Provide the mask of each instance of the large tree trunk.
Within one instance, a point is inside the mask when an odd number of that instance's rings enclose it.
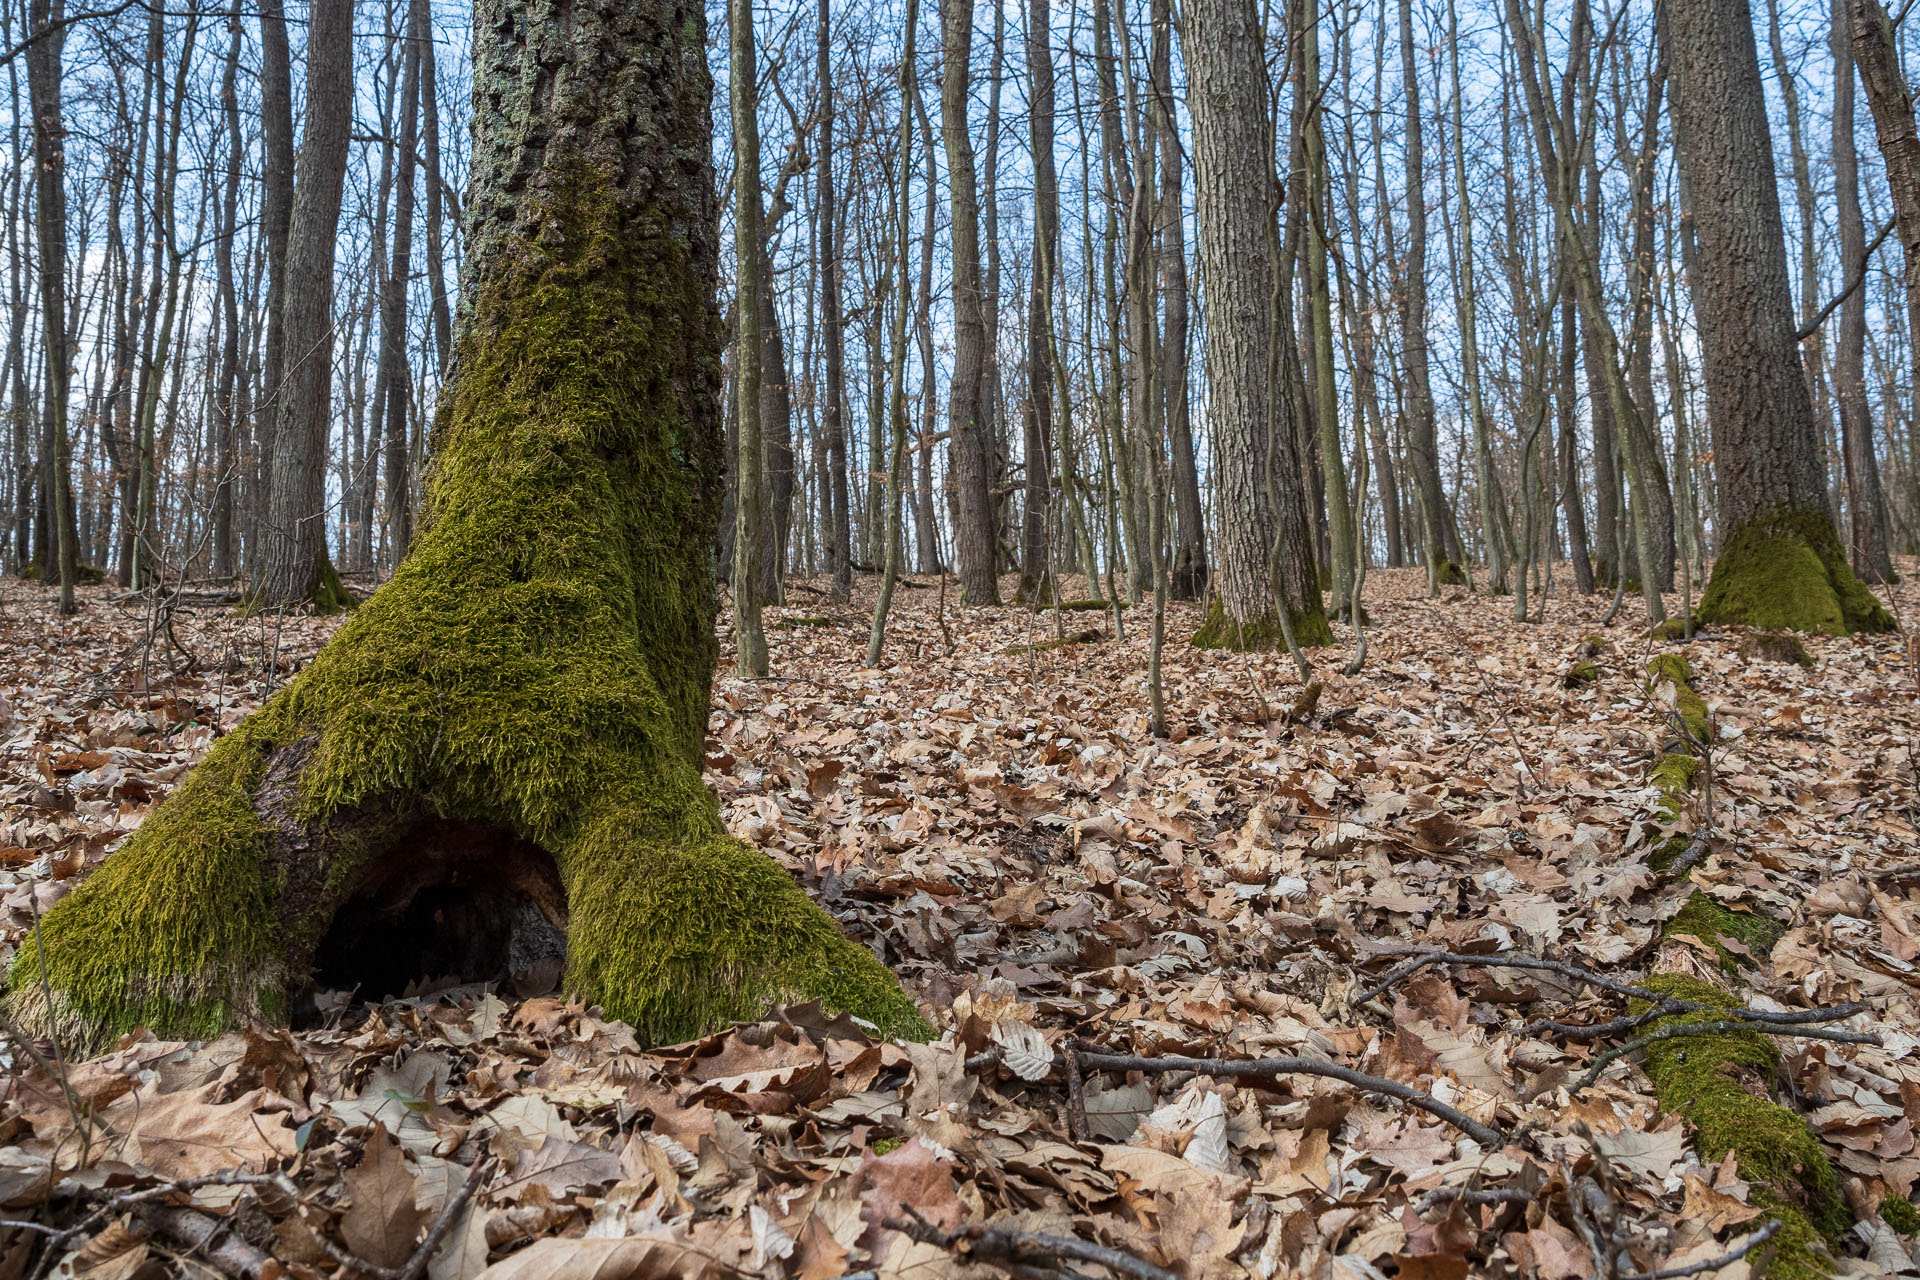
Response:
[[[1165,405],[1165,426],[1169,445],[1175,522],[1168,592],[1176,600],[1197,600],[1205,594],[1209,576],[1205,523],[1190,416],[1189,365],[1189,299],[1182,189],[1184,154],[1176,122],[1171,73],[1172,18],[1170,0],[1152,0],[1152,114],[1159,137],[1160,191],[1160,277],[1164,298],[1164,318],[1160,346],[1160,377]]]
[[[1029,0],[1026,48],[1029,75],[1030,133],[1034,179],[1034,238],[1027,323],[1027,394],[1023,408],[1023,440],[1025,492],[1021,576],[1016,599],[1027,603],[1040,600],[1051,594],[1050,482],[1053,400],[1052,343],[1052,280],[1058,244],[1057,185],[1053,150],[1054,90],[1049,0]]]
[[[969,73],[973,25],[972,0],[943,0],[941,112],[952,204],[951,251],[953,268],[954,356],[948,415],[954,535],[963,604],[988,605],[999,603],[995,573],[996,545],[990,483],[986,416],[982,411],[985,364],[985,319],[983,307],[975,162],[968,117]]]
[[[1193,131],[1193,158],[1209,377],[1208,418],[1213,434],[1221,510],[1216,605],[1194,644],[1245,649],[1278,648],[1287,628],[1300,645],[1331,643],[1318,586],[1291,404],[1285,395],[1271,395],[1274,180],[1262,33],[1252,0],[1189,0],[1184,35]]]
[[[1891,628],[1892,620],[1850,569],[1828,513],[1819,434],[1798,352],[1766,109],[1747,0],[1667,0],[1680,163],[1690,182],[1698,266],[1692,290],[1703,355],[1724,542],[1698,614],[1702,621],[1844,633]]]
[[[61,0],[34,0],[29,10],[29,26],[37,37],[27,50],[29,92],[33,122],[36,180],[36,221],[44,358],[43,477],[52,532],[41,561],[43,581],[51,578],[56,557],[60,584],[59,613],[74,614],[78,555],[68,431],[70,350],[65,289],[67,266],[64,122],[62,92],[62,62],[65,28]]]
[[[678,0],[577,8],[482,0],[474,16],[476,112],[458,371],[438,414],[434,468],[413,553],[296,680],[229,736],[97,873],[51,912],[10,973],[8,1012],[23,1029],[96,1050],[137,1025],[165,1036],[204,1036],[248,1017],[280,1018],[314,971],[385,990],[419,961],[481,977],[565,941],[565,986],[658,1043],[762,1012],[768,1000],[816,997],[906,1035],[930,1030],[889,973],[820,911],[773,861],[726,833],[699,773],[715,648],[710,537],[719,496],[717,251],[703,7]]]
[[[259,593],[266,602],[280,606],[311,603],[326,611],[351,603],[327,557],[325,471],[331,420],[334,262],[352,114],[352,24],[354,0],[315,0],[309,24],[307,114],[287,250],[284,326],[285,391],[278,401]]]
[[[827,468],[824,497],[827,510],[826,566],[831,575],[833,598],[843,601],[851,599],[852,549],[849,513],[848,460],[845,417],[844,337],[841,294],[842,255],[839,249],[834,168],[834,137],[835,109],[830,61],[831,31],[829,0],[819,0],[817,19],[817,75],[820,96],[817,201],[821,302],[821,331],[825,352],[825,383],[822,422]]]
[[[1848,501],[1850,558],[1854,571],[1863,581],[1885,583],[1897,581],[1889,552],[1888,515],[1875,451],[1873,424],[1866,391],[1864,363],[1867,340],[1866,296],[1864,289],[1854,289],[1840,306],[1838,342],[1834,351],[1833,376],[1839,413]],[[1834,64],[1834,102],[1832,116],[1832,149],[1840,257],[1844,271],[1851,274],[1866,252],[1866,235],[1858,188],[1858,161],[1854,138],[1855,96],[1853,51],[1847,36],[1845,0],[1835,0],[1831,36]]]
[[[431,41],[429,0],[410,0],[401,89],[400,125],[395,174],[395,210],[391,269],[383,285],[381,301],[380,382],[385,386],[384,423],[375,422],[374,441],[384,438],[387,519],[391,557],[395,562],[404,555],[412,538],[413,516],[411,481],[409,414],[412,398],[405,356],[406,330],[406,298],[411,275],[416,136],[423,50]],[[373,465],[368,461],[369,489]]]
[[[1426,234],[1423,140],[1418,60],[1413,33],[1412,0],[1399,0],[1399,28],[1407,116],[1404,167],[1408,244],[1398,298],[1405,374],[1409,457],[1421,508],[1425,552],[1432,590],[1444,582],[1465,581],[1448,554],[1447,507],[1441,484],[1434,408],[1429,371],[1429,341],[1427,333]]]

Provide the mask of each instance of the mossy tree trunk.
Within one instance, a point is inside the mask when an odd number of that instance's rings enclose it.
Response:
[[[1246,0],[1201,0],[1188,8],[1184,36],[1193,127],[1193,158],[1209,377],[1209,421],[1214,434],[1221,515],[1215,603],[1194,644],[1247,649],[1272,649],[1281,645],[1286,621],[1302,646],[1331,642],[1321,602],[1290,398],[1272,393],[1274,238],[1275,191],[1262,32],[1257,8]],[[1280,617],[1275,601],[1284,601],[1290,617]]]
[[[233,732],[93,877],[51,911],[8,975],[7,1011],[22,1027],[96,1050],[138,1024],[177,1037],[284,1014],[349,905],[391,915],[418,889],[515,884],[566,937],[565,985],[658,1041],[687,1036],[781,998],[818,997],[898,1033],[925,1034],[926,1025],[885,967],[840,932],[776,864],[726,833],[699,770],[716,644],[711,535],[719,497],[717,234],[703,7],[681,0],[585,8],[547,0],[480,0],[475,9],[475,143],[457,372],[436,424],[436,464],[412,554],[294,683]]]
[[[1667,13],[1680,164],[1691,188],[1698,268],[1692,275],[1694,307],[1701,339],[1724,541],[1698,614],[1699,620],[1840,634],[1892,628],[1892,620],[1851,570],[1828,511],[1821,440],[1797,346],[1775,172],[1748,0],[1671,0]]]

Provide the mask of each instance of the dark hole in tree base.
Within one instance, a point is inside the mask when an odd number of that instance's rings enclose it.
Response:
[[[411,828],[365,871],[313,953],[308,999],[295,1001],[296,1022],[318,1010],[311,996],[322,990],[351,992],[364,1001],[387,999],[465,983],[499,982],[505,991],[524,996],[555,990],[565,967],[565,897],[553,859],[541,848],[496,829],[468,823],[428,822]]]

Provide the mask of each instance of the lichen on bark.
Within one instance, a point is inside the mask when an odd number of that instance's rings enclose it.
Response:
[[[54,908],[8,972],[7,1009],[22,1027],[94,1051],[139,1024],[165,1035],[202,1035],[243,1020],[281,1018],[337,911],[397,860],[416,856],[408,837],[424,823],[481,824],[546,852],[565,894],[567,986],[656,1041],[683,1038],[787,998],[819,998],[899,1036],[931,1031],[891,973],[836,925],[774,862],[727,834],[699,770],[716,649],[710,537],[718,499],[716,244],[702,11],[667,0],[587,11],[543,0],[483,0],[476,15],[476,193],[457,372],[441,410],[422,530],[409,557],[292,683],[224,741],[101,870]]]

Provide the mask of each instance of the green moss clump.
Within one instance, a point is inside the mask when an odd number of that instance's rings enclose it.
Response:
[[[1780,629],[1836,635],[1895,630],[1894,620],[1854,574],[1825,508],[1784,508],[1751,521],[1733,531],[1715,565],[1697,616],[1700,622],[1744,624],[1759,629]]]
[[[791,631],[806,628],[829,628],[835,625],[832,619],[822,616],[792,616],[783,618],[772,624],[771,629],[779,631]]]
[[[927,1038],[933,1031],[886,967],[839,928],[773,860],[727,833],[699,771],[717,649],[711,539],[720,494],[712,262],[679,226],[639,226],[613,207],[618,186],[581,155],[567,183],[547,187],[539,243],[517,242],[508,264],[480,289],[436,428],[435,467],[418,539],[392,579],[364,603],[304,672],[225,740],[100,870],[54,908],[8,972],[7,1008],[28,1035],[62,1034],[86,1052],[142,1024],[164,1037],[205,1036],[249,1017],[280,1018],[333,914],[382,866],[408,858],[407,823],[445,820],[499,829],[550,854],[567,898],[567,987],[655,1042],[682,1040],[785,999],[819,998],[894,1035]]]
[[[1647,1047],[1646,1070],[1662,1107],[1685,1118],[1693,1126],[1697,1150],[1706,1161],[1720,1161],[1730,1152],[1736,1155],[1741,1175],[1754,1184],[1753,1200],[1782,1222],[1770,1276],[1810,1277],[1829,1275],[1823,1249],[1852,1224],[1835,1172],[1822,1144],[1799,1115],[1769,1099],[1779,1068],[1778,1052],[1766,1038],[1754,1033],[1687,1036],[1655,1042]],[[1677,973],[1649,977],[1642,985],[1661,994],[1709,1007],[1704,1011],[1659,1019],[1653,1029],[1675,1024],[1720,1020],[1723,1011],[1739,1007],[1734,997],[1712,985]]]
[[[1657,641],[1674,642],[1688,639],[1691,633],[1691,629],[1688,620],[1684,618],[1670,618],[1656,625],[1649,630],[1649,638]]]
[[[1563,681],[1566,688],[1597,681],[1602,674],[1598,665],[1591,661],[1583,660],[1577,662],[1570,667]]]
[[[1216,594],[1203,625],[1189,641],[1194,647],[1245,652],[1285,651],[1286,647],[1285,635],[1276,617],[1270,614],[1242,624],[1228,616]],[[1303,648],[1333,644],[1333,636],[1323,608],[1313,607],[1292,614],[1289,619],[1297,643]]]
[[[1741,967],[1751,963],[1746,957],[1725,946],[1722,939],[1733,939],[1754,955],[1769,953],[1784,933],[1784,926],[1769,917],[1752,912],[1734,911],[1697,890],[1675,915],[1667,921],[1663,931],[1665,936],[1682,935],[1694,937],[1714,948],[1725,971],[1731,976]]]
[[[1711,741],[1711,724],[1705,702],[1690,684],[1690,670],[1684,657],[1676,653],[1657,654],[1647,662],[1646,670],[1651,684],[1671,683],[1676,691],[1675,709],[1687,733],[1695,742],[1706,743]]]
[[[1438,585],[1448,585],[1471,586],[1471,582],[1463,567],[1458,563],[1448,560],[1440,562],[1435,573],[1435,579]]]
[[[1658,874],[1665,875],[1691,844],[1691,837],[1683,833],[1677,833],[1662,840],[1650,853],[1648,861],[1650,867]],[[1677,816],[1677,806],[1671,813]]]
[[[1909,1236],[1920,1235],[1920,1211],[1908,1200],[1899,1196],[1889,1195],[1880,1205],[1879,1216],[1898,1233]]]
[[[1656,757],[1649,779],[1662,794],[1660,804],[1674,817],[1691,791],[1700,766],[1698,759],[1690,754],[1679,752],[1667,752]]]

